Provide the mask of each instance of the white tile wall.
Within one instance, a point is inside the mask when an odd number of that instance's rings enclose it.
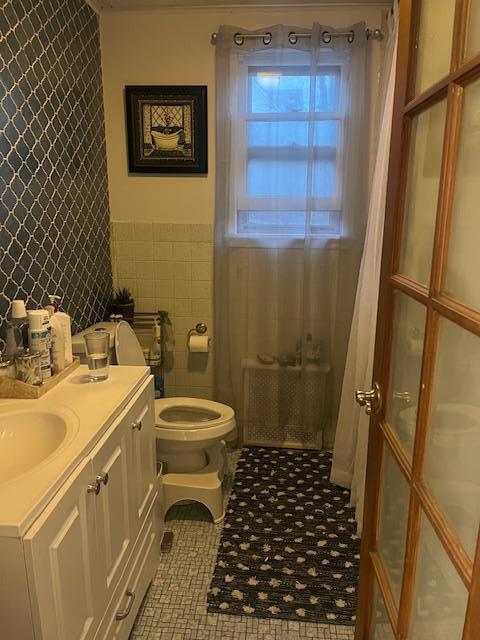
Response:
[[[115,287],[128,287],[135,299],[137,311],[154,312],[161,308],[169,311],[174,328],[176,343],[171,365],[166,370],[166,391],[168,396],[183,395],[208,398],[213,397],[213,354],[189,354],[186,345],[187,332],[199,322],[207,323],[210,335],[214,338],[213,321],[213,225],[201,224],[170,224],[135,222],[112,222],[111,235],[113,277]],[[143,345],[149,337],[138,334]]]

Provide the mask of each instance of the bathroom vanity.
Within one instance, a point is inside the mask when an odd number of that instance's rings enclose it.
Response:
[[[127,639],[139,607],[157,566],[163,515],[159,497],[154,444],[154,402],[153,381],[146,367],[111,367],[109,380],[97,383],[86,382],[86,367],[82,366],[39,400],[0,401],[0,637],[10,640],[54,640]]]

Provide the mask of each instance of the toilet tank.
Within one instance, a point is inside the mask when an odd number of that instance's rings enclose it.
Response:
[[[74,355],[80,358],[80,364],[86,364],[85,345],[83,337],[87,332],[105,330],[110,333],[110,355],[109,360],[110,364],[116,364],[115,343],[115,331],[116,323],[112,322],[99,322],[72,336],[72,350]]]

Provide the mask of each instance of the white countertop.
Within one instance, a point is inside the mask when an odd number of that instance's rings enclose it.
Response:
[[[22,408],[44,410],[66,409],[78,426],[72,436],[50,457],[38,466],[7,482],[0,483],[0,536],[18,537],[23,535],[68,476],[107,430],[110,425],[126,406],[129,400],[148,378],[150,372],[148,368],[143,366],[111,366],[109,370],[109,379],[91,384],[86,377],[87,367],[83,365],[76,369],[73,373],[38,400],[0,400],[0,410]]]

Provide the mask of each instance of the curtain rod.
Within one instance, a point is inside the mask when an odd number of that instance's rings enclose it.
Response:
[[[268,32],[256,34],[236,32],[233,36],[233,41],[236,45],[240,46],[244,44],[245,39],[251,39],[262,38],[265,45],[269,45],[272,40],[272,33]],[[340,32],[331,32],[326,30],[321,33],[322,42],[326,44],[330,43],[333,38],[345,37],[349,43],[353,43],[356,33],[352,30]],[[367,28],[365,31],[365,36],[366,40],[384,40],[384,35],[380,28],[371,29]],[[297,33],[292,31],[288,35],[288,40],[290,44],[296,44],[299,38],[307,38],[311,37],[311,33]],[[211,34],[211,44],[215,46],[218,34],[215,32]]]

